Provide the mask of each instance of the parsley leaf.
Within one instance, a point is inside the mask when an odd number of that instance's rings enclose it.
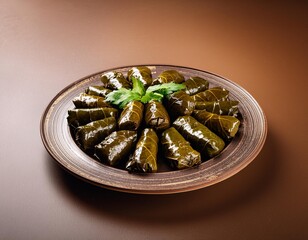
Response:
[[[113,91],[107,95],[106,100],[108,102],[110,102],[114,104],[114,105],[118,105],[121,109],[125,107],[128,103],[134,100],[140,100],[141,98],[141,96],[137,93],[136,93],[131,90],[125,88],[121,88],[118,90]]]
[[[132,75],[132,79],[133,87],[132,92],[139,94],[141,96],[143,96],[145,93],[144,85],[143,84],[139,79],[140,78],[137,78],[133,76]]]
[[[186,86],[183,84],[179,84],[171,82],[172,83],[167,83],[151,86],[148,88],[146,92],[157,92],[165,96],[177,91],[184,89]]]
[[[159,93],[150,92],[146,92],[146,93],[143,97],[142,95],[141,101],[142,103],[146,103],[152,100],[162,101],[161,100],[163,99],[164,95]]]
[[[162,101],[164,97],[174,92],[181,90],[185,88],[184,84],[171,83],[167,83],[151,86],[145,91],[143,83],[137,77],[132,77],[133,87],[132,89],[121,88],[113,91],[106,96],[106,101],[118,106],[122,109],[130,102],[135,100],[140,101],[144,104],[152,100]]]

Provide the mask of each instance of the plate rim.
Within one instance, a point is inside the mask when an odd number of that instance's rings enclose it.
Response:
[[[72,174],[76,177],[87,182],[103,188],[124,192],[143,194],[167,194],[185,192],[199,189],[213,185],[225,180],[233,176],[242,170],[247,166],[255,159],[262,149],[265,143],[267,137],[268,127],[267,119],[262,108],[251,94],[245,89],[238,84],[230,80],[215,73],[191,67],[166,64],[137,64],[133,65],[130,65],[110,68],[90,74],[75,81],[65,87],[54,96],[45,109],[40,120],[40,133],[41,139],[45,148],[51,157],[65,170]],[[104,72],[133,67],[139,67],[137,66],[170,67],[179,68],[192,71],[196,71],[211,75],[228,82],[241,90],[253,100],[259,111],[262,117],[263,126],[260,140],[258,142],[258,148],[254,148],[252,153],[249,158],[249,161],[243,161],[234,168],[233,171],[229,171],[221,177],[216,178],[208,182],[201,183],[173,189],[147,189],[125,188],[101,182],[95,181],[78,170],[65,166],[61,160],[57,158],[57,157],[51,146],[49,146],[46,136],[45,129],[46,118],[52,107],[57,101],[61,101],[60,97],[70,89],[88,79]],[[161,173],[150,173],[153,174],[163,174]],[[167,172],[167,174],[171,172],[178,172],[176,171]],[[123,170],[119,170],[122,171],[127,171]]]

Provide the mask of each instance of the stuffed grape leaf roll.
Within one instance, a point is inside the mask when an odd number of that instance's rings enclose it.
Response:
[[[236,118],[232,116],[220,115],[212,113],[210,113],[205,110],[195,110],[193,114],[194,117],[201,123],[208,127],[208,128],[219,136],[226,141],[230,141],[236,134],[238,131],[240,125],[240,121]]]
[[[121,88],[125,88],[130,89],[131,87],[130,83],[126,79],[122,73],[114,71],[111,71],[106,73],[101,76],[101,82],[102,82],[104,87],[114,90],[117,90]]]
[[[118,121],[118,125],[120,130],[137,130],[139,127],[141,123],[143,116],[143,111],[144,107],[142,103],[138,101],[132,101],[126,105],[121,114]]]
[[[168,95],[167,100],[167,106],[173,118],[175,118],[179,116],[187,115],[191,115],[195,108],[195,102],[193,99],[193,98],[183,91],[179,91],[172,94]]]
[[[113,117],[109,117],[101,120],[94,121],[87,124],[83,126],[78,127],[76,130],[75,139],[82,149],[86,150],[93,149],[95,145],[99,143],[103,140],[115,130],[117,125],[116,123],[116,119]]]
[[[206,158],[210,158],[217,155],[224,149],[225,145],[224,141],[214,133],[205,126],[197,121],[197,120],[190,116],[180,116],[174,121],[173,125],[186,140],[190,142],[194,149],[201,153],[202,156]]]
[[[153,85],[161,84],[166,83],[174,82],[175,83],[181,83],[185,81],[185,79],[183,75],[177,71],[175,70],[165,70],[167,71],[163,71],[157,78],[153,80]]]
[[[221,115],[227,115],[236,117],[238,113],[238,106],[239,102],[237,101],[213,101],[209,102],[203,101],[205,102],[196,102],[195,110],[205,110],[208,112],[209,112]]]
[[[149,128],[145,128],[142,132],[140,138],[137,143],[136,148],[133,154],[130,158],[126,165],[126,169],[132,172],[157,172],[157,161],[158,143],[158,139],[157,135],[153,129]]]
[[[147,126],[154,129],[158,131],[161,131],[166,129],[170,127],[170,119],[169,115],[164,106],[161,102],[154,100],[152,100],[145,105],[145,122]]]
[[[172,167],[178,169],[182,169],[192,167],[201,163],[201,158],[200,153],[195,150],[191,147],[189,142],[185,140],[181,134],[173,127],[170,127],[162,133],[161,139],[161,143],[163,150],[165,158],[169,161]]]
[[[206,90],[209,88],[209,82],[206,80],[200,77],[196,77],[198,76],[194,77],[191,77],[184,82],[186,88],[185,92],[189,95],[193,95]]]
[[[91,122],[109,117],[113,117],[117,118],[118,114],[118,110],[114,108],[91,108],[89,109],[74,109],[68,110],[68,118],[67,116],[68,123],[71,127],[75,128],[79,126],[82,126]]]
[[[138,78],[143,84],[146,87],[150,86],[152,83],[152,75],[151,71],[148,67],[144,66],[140,66],[138,67],[134,67],[129,70],[127,75],[130,82],[132,83],[132,77]]]
[[[221,87],[214,87],[202,92],[196,94],[192,96],[196,102],[199,101],[227,101],[229,96],[229,91]]]
[[[86,94],[98,96],[105,97],[111,92],[113,91],[102,86],[89,86],[85,91]]]
[[[105,98],[103,97],[93,95],[89,95],[85,93],[81,93],[81,94],[73,99],[73,102],[76,108],[94,108],[107,107],[111,107],[111,105],[105,101]]]
[[[102,142],[95,146],[95,156],[101,161],[111,166],[116,166],[126,161],[130,153],[133,149],[135,145],[137,139],[137,135],[136,131],[125,130],[121,130],[119,131],[115,131],[105,138]]]

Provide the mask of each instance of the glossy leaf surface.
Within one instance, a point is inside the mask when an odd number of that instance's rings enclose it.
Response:
[[[238,131],[240,123],[240,121],[236,118],[232,116],[218,115],[219,114],[210,113],[204,110],[195,110],[193,114],[194,117],[200,122],[206,126],[212,131],[225,140],[228,141],[232,139]]]
[[[167,83],[173,82],[174,83],[180,83],[184,82],[185,79],[183,75],[177,71],[175,70],[165,70],[167,71],[163,71],[157,78],[153,80],[153,85]]]
[[[147,126],[154,129],[158,131],[161,131],[166,129],[170,127],[170,118],[168,113],[163,104],[160,102],[152,100],[153,101],[151,101],[145,105],[145,122]]]
[[[143,118],[143,111],[144,107],[142,103],[138,101],[133,101],[129,103],[126,106],[123,110],[119,118],[118,125],[120,130],[136,130],[138,129]]]
[[[144,66],[140,66],[138,67],[134,67],[129,70],[127,76],[130,82],[132,83],[133,81],[133,77],[137,78],[142,82],[145,87],[150,86],[152,83],[152,75],[151,71],[148,67]]]
[[[167,107],[173,117],[176,118],[177,116],[190,115],[191,115],[195,108],[195,102],[192,97],[187,94],[183,91],[179,91],[172,94],[167,97]]]
[[[125,88],[130,89],[131,87],[130,83],[126,79],[123,74],[115,71],[111,71],[106,73],[101,76],[101,82],[102,82],[104,87],[114,90],[120,89],[121,88]]]
[[[213,101],[209,102],[196,102],[195,110],[205,110],[209,112],[221,115],[227,115],[236,117],[239,111],[238,110],[238,106],[239,102],[237,101]]]
[[[183,136],[173,127],[170,127],[162,133],[161,139],[161,143],[163,150],[165,158],[170,161],[170,165],[175,168],[178,169],[182,169],[191,167],[197,165],[201,163],[201,158],[200,153],[195,150],[191,147],[189,142],[185,140]]]
[[[190,116],[182,116],[177,118],[175,122],[173,123],[173,127],[177,129],[186,140],[190,142],[194,149],[200,152],[202,156],[208,159],[217,155],[224,149],[225,144],[223,140],[205,126],[197,121],[197,120]]]
[[[190,77],[190,78],[186,80],[184,84],[185,84],[186,88],[185,92],[189,95],[193,95],[206,90],[209,88],[209,82],[206,80],[200,77]]]
[[[68,110],[68,115],[67,119],[70,126],[75,128],[79,126],[82,126],[91,122],[109,117],[113,117],[117,118],[118,116],[118,110],[114,108],[93,108],[89,109],[74,109]]]
[[[156,133],[153,129],[147,128],[142,131],[142,132],[140,137],[137,143],[134,153],[127,163],[126,165],[126,169],[132,172],[156,172],[157,170],[157,162],[158,142],[158,138]]]
[[[90,86],[85,90],[85,94],[86,93],[90,95],[94,95],[104,97],[106,97],[112,90],[106,88],[102,86]]]
[[[229,91],[223,88],[219,87],[214,87],[202,92],[196,94],[192,96],[196,102],[199,101],[225,101],[230,99],[228,99],[229,95]]]
[[[107,107],[111,107],[111,105],[105,101],[105,98],[103,97],[93,95],[89,95],[85,93],[81,93],[81,94],[73,99],[73,102],[76,108],[94,108]]]
[[[130,153],[134,149],[137,138],[137,134],[135,131],[123,130],[119,130],[121,131],[116,131],[112,133],[103,140],[102,142],[95,146],[95,156],[101,161],[108,164],[108,165],[115,166],[119,165],[121,162],[125,162],[127,159]]]
[[[82,149],[86,150],[93,149],[95,145],[99,143],[103,140],[115,130],[117,125],[116,120],[114,117],[109,117],[101,120],[94,121],[87,124],[83,126],[78,127],[76,130],[75,138],[76,140],[79,144]]]

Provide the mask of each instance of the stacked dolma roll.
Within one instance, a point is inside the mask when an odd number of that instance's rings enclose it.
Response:
[[[78,146],[88,154],[104,164],[133,172],[143,173],[158,172],[160,167],[158,157],[165,159],[167,164],[173,169],[181,169],[194,167],[220,154],[226,146],[236,135],[240,126],[238,102],[229,98],[229,91],[219,86],[210,87],[210,83],[199,76],[188,76],[186,80],[183,74],[175,70],[167,70],[160,73],[154,79],[150,68],[143,66],[130,68],[126,74],[114,71],[107,72],[101,75],[101,85],[90,86],[73,99],[74,109],[69,109],[67,120],[73,136]],[[108,95],[118,90],[133,91],[136,78],[144,85],[139,89],[139,93],[144,91],[150,86],[162,84],[183,84],[185,89],[168,93],[163,100],[153,99],[145,103],[140,100],[131,100],[124,106],[119,106],[107,101]],[[126,96],[117,96],[122,99]]]

